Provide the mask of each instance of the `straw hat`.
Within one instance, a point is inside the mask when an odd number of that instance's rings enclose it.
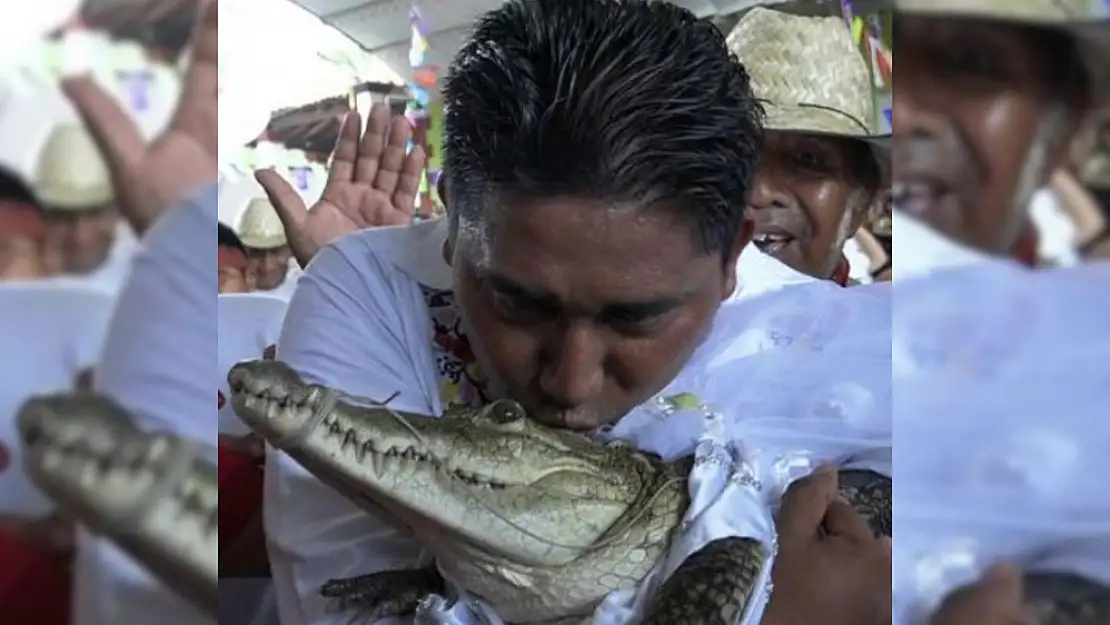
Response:
[[[880,165],[887,172],[890,158],[890,134],[881,132],[874,104],[871,73],[864,58],[852,40],[850,32],[842,18],[801,16],[761,7],[757,7],[747,12],[727,37],[728,47],[748,69],[756,97],[763,101],[766,114],[765,128],[771,130],[837,136],[861,140],[870,144]]]
[[[275,209],[268,199],[256,198],[250,201],[245,210],[239,224],[238,233],[243,244],[246,248],[265,250],[277,248],[287,244],[287,239],[284,228]]]
[[[1110,99],[1110,33],[1110,4],[1102,0],[862,0],[853,4],[860,10],[877,9],[892,9],[898,13],[983,19],[1017,24],[1061,29],[1075,37],[1093,83],[1095,100],[1104,102]]]
[[[80,211],[100,207],[115,199],[110,175],[104,160],[84,126],[77,124],[61,124],[53,129],[40,153],[35,171],[33,188],[38,199],[48,210]]]

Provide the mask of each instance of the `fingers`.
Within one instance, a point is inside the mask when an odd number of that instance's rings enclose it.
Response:
[[[397,208],[411,213],[415,211],[416,198],[419,191],[421,177],[424,173],[426,162],[425,154],[421,146],[417,146],[404,158],[396,189],[393,195],[393,205]]]
[[[355,165],[359,155],[359,140],[361,128],[361,117],[357,111],[351,109],[344,118],[337,140],[331,163],[327,184],[329,186],[338,183],[349,183],[355,179]]]
[[[193,44],[190,61],[185,75],[182,94],[178,108],[171,123],[172,127],[193,137],[205,150],[214,155],[218,153],[218,93],[219,89],[218,66],[218,1],[207,0],[201,3],[201,13],[193,37]]]
[[[374,184],[377,189],[387,195],[393,195],[398,185],[399,177],[406,159],[406,150],[411,132],[408,121],[405,117],[399,116],[392,119],[387,143],[382,154]]]
[[[960,624],[964,623],[981,625],[1023,625],[1036,622],[1023,609],[1024,592],[1021,569],[1010,565],[996,565],[987,571],[979,581],[949,595],[931,621],[935,624]]]
[[[845,538],[854,541],[869,541],[874,539],[874,533],[864,517],[860,514],[849,504],[841,499],[837,498],[829,502],[823,522],[823,525],[828,534]]]
[[[368,184],[374,184],[378,173],[389,130],[391,116],[389,107],[384,103],[375,103],[372,108],[367,122],[367,126],[358,148],[357,163],[354,176],[354,180]]]
[[[808,476],[792,483],[783,496],[777,523],[781,542],[810,540],[817,536],[817,529],[822,523],[831,502],[837,498],[838,479],[835,467],[831,465],[824,465]]]
[[[308,211],[302,198],[292,186],[273,168],[255,171],[255,178],[262,187],[282,222],[288,238],[291,243],[298,239],[297,233],[301,231],[308,216]]]
[[[127,177],[145,154],[145,143],[139,130],[127,112],[88,75],[63,81],[62,86],[64,93],[73,104],[93,139],[114,175]]]

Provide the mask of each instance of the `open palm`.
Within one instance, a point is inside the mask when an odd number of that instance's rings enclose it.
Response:
[[[341,236],[364,228],[411,223],[414,214],[416,198],[426,159],[420,146],[405,154],[411,132],[407,120],[400,116],[392,117],[386,104],[376,104],[372,109],[365,131],[360,138],[361,119],[357,112],[351,111],[342,123],[327,181],[320,200],[309,210],[302,198],[283,177],[273,170],[263,170],[256,173],[256,177],[280,216],[293,254],[304,267],[320,249]]]
[[[121,212],[137,232],[142,233],[169,207],[216,183],[218,171],[218,0],[202,2],[203,17],[198,21],[189,65],[185,75],[181,98],[167,129],[148,146],[129,114],[90,77],[74,78],[63,82],[63,89],[81,117],[104,157],[112,176],[117,201]]]

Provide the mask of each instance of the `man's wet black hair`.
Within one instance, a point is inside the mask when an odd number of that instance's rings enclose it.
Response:
[[[9,201],[32,205],[39,205],[30,186],[21,176],[3,167],[0,167],[0,200]]]
[[[737,237],[762,145],[762,109],[753,96],[747,72],[727,48],[722,32],[685,9],[666,3],[637,0],[512,0],[484,16],[453,61],[444,86],[444,169],[448,211],[453,221],[478,218],[490,203],[502,198],[580,197],[640,207],[666,201],[690,217],[699,249],[705,253],[728,252]]]
[[[240,238],[232,228],[222,223],[218,223],[218,247],[227,247],[236,249],[246,254],[246,249]]]

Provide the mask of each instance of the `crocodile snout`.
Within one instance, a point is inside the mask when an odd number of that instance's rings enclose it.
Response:
[[[228,373],[228,382],[232,395],[231,400],[237,416],[252,429],[279,447],[300,440],[322,418],[318,409],[322,396],[319,388],[306,384],[294,370],[284,363],[267,360],[259,360],[236,364]]]

